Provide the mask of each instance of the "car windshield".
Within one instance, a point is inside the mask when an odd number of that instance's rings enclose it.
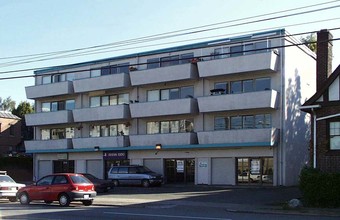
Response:
[[[138,167],[138,173],[152,173],[152,171],[146,167]]]
[[[15,182],[11,177],[7,176],[0,176],[0,182],[6,182],[15,183]]]
[[[77,184],[86,183],[91,183],[88,179],[83,177],[84,176],[73,175],[69,177],[71,178],[73,183]]]

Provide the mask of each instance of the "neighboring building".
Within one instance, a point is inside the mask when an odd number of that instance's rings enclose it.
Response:
[[[21,119],[18,117],[9,112],[5,111],[0,111],[0,155],[3,156],[10,156],[14,155],[18,152],[20,151],[20,144],[22,140],[21,131]]]
[[[340,74],[340,67],[339,65],[332,74],[332,35],[327,30],[318,31],[317,40],[317,91],[301,108],[301,110],[311,113],[314,122],[312,127],[314,135],[312,141],[311,156],[314,167],[327,172],[340,172],[340,82],[339,78]]]
[[[303,45],[296,45],[299,41],[289,36],[284,29],[276,30],[158,50],[69,65],[53,67],[35,71],[35,86],[26,87],[27,98],[35,100],[36,113],[25,116],[27,125],[34,126],[34,140],[25,142],[26,152],[34,154],[34,172],[35,178],[54,172],[87,172],[106,179],[106,172],[112,165],[135,164],[145,165],[156,172],[164,174],[167,183],[187,183],[221,185],[251,184],[292,185],[297,183],[300,170],[308,160],[309,132],[309,122],[305,120],[305,114],[299,111],[300,104],[315,93],[315,54]]]

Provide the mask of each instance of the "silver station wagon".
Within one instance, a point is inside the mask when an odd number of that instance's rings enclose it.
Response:
[[[132,165],[128,166],[115,166],[111,167],[108,173],[108,179],[112,180],[114,185],[116,186],[121,185],[141,185],[144,187],[148,187],[151,185],[161,185],[163,181],[163,176],[152,171],[146,167],[145,166],[135,165]]]

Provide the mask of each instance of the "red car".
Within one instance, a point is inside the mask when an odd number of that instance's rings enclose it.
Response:
[[[60,205],[64,207],[68,206],[73,201],[80,201],[86,206],[92,205],[94,197],[97,195],[92,182],[91,182],[81,174],[69,173],[58,173],[49,175],[42,178],[34,184],[29,186],[24,187],[19,189],[16,195],[22,205],[28,205],[31,201],[38,200],[42,200],[49,204],[54,201],[58,201]]]

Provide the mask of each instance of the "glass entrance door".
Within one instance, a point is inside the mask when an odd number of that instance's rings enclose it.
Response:
[[[194,181],[195,164],[194,159],[165,159],[165,178],[166,183],[193,183]]]

